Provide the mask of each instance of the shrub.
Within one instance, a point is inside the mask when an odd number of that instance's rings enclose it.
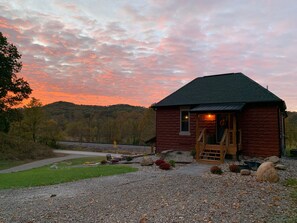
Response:
[[[240,167],[239,166],[235,164],[231,164],[230,166],[229,164],[229,169],[231,172],[238,173],[240,172]]]
[[[0,159],[3,160],[35,160],[47,158],[52,157],[56,156],[55,155],[50,147],[37,143],[20,138],[16,136],[13,136],[5,134],[0,132]]]
[[[196,149],[192,149],[194,150],[191,150],[191,154],[195,160],[196,156]]]
[[[102,160],[100,163],[103,165],[104,165],[108,162],[106,160]]]
[[[159,166],[163,163],[165,163],[165,161],[161,159],[159,159],[155,161],[155,163],[158,167]]]
[[[118,159],[114,159],[110,161],[112,162],[110,163],[115,164],[119,162],[119,160]]]
[[[175,167],[175,161],[173,160],[169,160],[169,164],[173,167]]]
[[[165,162],[164,162],[160,164],[159,168],[163,170],[169,170],[171,167],[169,163]]]
[[[219,175],[223,173],[220,167],[216,166],[212,166],[210,170],[211,172],[211,173],[215,174],[219,174]]]
[[[132,161],[133,159],[133,157],[129,156],[127,156],[126,159],[126,161]]]

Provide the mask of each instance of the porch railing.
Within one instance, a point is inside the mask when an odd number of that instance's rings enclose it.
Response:
[[[229,130],[227,129],[225,129],[223,136],[220,142],[220,147],[221,151],[220,156],[221,161],[225,160],[224,159],[224,157],[226,153],[227,149],[229,145]]]
[[[196,147],[196,160],[198,160],[201,152],[201,147],[203,147],[202,150],[205,147],[206,143],[206,128],[203,128],[197,140]]]

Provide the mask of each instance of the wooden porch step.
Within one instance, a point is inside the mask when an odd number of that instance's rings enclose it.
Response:
[[[203,151],[202,153],[207,154],[211,154],[215,155],[220,154],[220,151],[204,150]]]
[[[202,151],[209,151],[213,152],[220,153],[220,150],[212,149],[205,149]]]
[[[219,158],[220,160],[220,154],[215,155],[209,154],[202,154],[201,153],[200,158]]]
[[[221,148],[220,145],[212,145],[208,144],[207,146],[206,144],[204,148],[199,155],[199,159],[198,162],[212,164],[220,164],[224,162],[224,160],[221,160],[221,153],[225,152],[220,150],[222,149]]]

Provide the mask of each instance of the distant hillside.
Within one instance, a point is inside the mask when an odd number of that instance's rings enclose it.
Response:
[[[113,105],[109,106],[86,105],[78,105],[73,103],[60,101],[59,102],[55,102],[44,106],[44,108],[48,115],[52,118],[57,120],[66,121],[64,120],[71,121],[78,119],[76,118],[87,117],[93,115],[99,114],[103,116],[113,116],[118,112],[143,112],[148,109],[138,106],[132,106],[124,104]]]
[[[155,135],[155,112],[151,109],[138,106],[133,106],[122,104],[107,106],[78,105],[67,102],[57,102],[43,106],[44,110],[49,118],[57,122],[59,127],[63,134],[65,140],[84,141],[106,143],[112,143],[115,139],[118,143],[131,144],[143,144],[144,141]]]

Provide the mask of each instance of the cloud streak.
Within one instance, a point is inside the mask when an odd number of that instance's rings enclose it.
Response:
[[[297,96],[294,92],[297,85],[295,59],[297,55],[296,44],[297,40],[296,13],[297,7],[294,1],[225,1],[148,1],[73,1],[69,4],[58,1],[48,1],[46,4],[36,0],[0,2],[0,29],[10,42],[14,43],[22,54],[23,68],[21,74],[31,85],[34,91],[33,96],[39,98],[46,104],[59,100],[69,101],[81,104],[96,104],[105,105],[119,103],[147,106],[160,100],[186,83],[199,76],[231,72],[242,72],[266,87],[268,85],[270,90],[286,101],[289,110],[297,110]]]

